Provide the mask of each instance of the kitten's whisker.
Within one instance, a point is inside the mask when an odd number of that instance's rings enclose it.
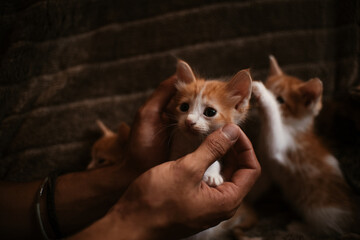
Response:
[[[176,123],[172,123],[172,124],[165,125],[158,130],[154,135],[155,137],[159,135],[160,134],[161,134],[166,131],[170,128],[172,128],[178,125]],[[173,131],[170,131],[170,137],[171,135]],[[167,141],[166,139],[162,141]]]
[[[178,116],[174,114],[166,114],[167,117],[171,120],[175,120],[176,121]]]
[[[180,131],[181,130],[177,127],[175,127],[173,131],[171,133],[169,138],[168,139],[168,146],[171,146],[171,143],[172,139],[176,133]]]

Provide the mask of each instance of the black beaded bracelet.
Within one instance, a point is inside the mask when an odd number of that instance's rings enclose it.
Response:
[[[42,183],[40,187],[38,197],[37,195],[36,208],[36,214],[41,232],[42,235],[45,240],[50,240],[50,239],[46,230],[45,229],[44,223],[42,217],[40,204],[42,197],[43,199],[44,192],[48,183],[48,177],[46,177]]]
[[[56,238],[57,239],[64,237],[61,233],[58,222],[56,214],[55,202],[54,197],[55,193],[55,189],[56,179],[58,175],[55,171],[49,175],[48,180],[47,202],[47,210],[49,223],[51,227]]]
[[[41,210],[41,201],[45,194],[46,196],[46,206],[48,222],[49,227],[47,227],[51,229],[51,235],[53,235],[55,239],[61,239],[63,236],[60,231],[56,215],[55,208],[54,196],[55,190],[55,186],[57,174],[53,173],[45,178],[40,187],[38,197],[37,195],[36,209],[36,213],[40,228],[42,234],[45,240],[53,240],[49,236],[44,223]]]

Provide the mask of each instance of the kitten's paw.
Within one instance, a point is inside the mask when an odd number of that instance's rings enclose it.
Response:
[[[254,81],[252,84],[252,93],[254,97],[256,100],[260,100],[261,97],[265,94],[266,94],[266,90],[267,91],[263,83],[258,81]]]
[[[219,174],[211,174],[205,173],[203,177],[203,180],[210,186],[215,187],[221,185],[224,181],[221,175]]]

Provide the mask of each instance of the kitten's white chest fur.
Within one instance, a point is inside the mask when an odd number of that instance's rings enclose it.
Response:
[[[291,148],[294,144],[294,140],[290,133],[286,129],[283,123],[281,116],[280,110],[277,105],[275,98],[272,93],[268,91],[262,83],[258,82],[253,82],[253,93],[255,97],[259,99],[260,105],[264,114],[262,115],[264,124],[263,123],[261,133],[264,134],[260,137],[263,139],[267,139],[267,144],[260,144],[261,148],[261,152],[266,152],[267,158],[271,158],[281,164],[287,164],[285,159],[283,155],[285,150]]]
[[[200,146],[202,139],[196,135],[192,136],[188,134],[184,133],[180,131],[176,131],[174,134],[170,156],[170,160],[175,160],[180,158],[196,150]],[[209,186],[217,186],[223,183],[223,179],[220,172],[221,170],[220,161],[215,161],[212,165],[211,164],[204,174],[203,179]]]

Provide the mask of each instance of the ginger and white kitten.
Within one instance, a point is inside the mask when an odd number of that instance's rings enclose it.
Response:
[[[356,216],[355,205],[352,194],[340,170],[337,159],[325,148],[319,139],[314,133],[313,128],[314,119],[321,109],[322,89],[322,82],[317,77],[305,82],[297,78],[284,74],[274,57],[270,55],[270,73],[264,85],[260,82],[253,82],[253,95],[257,101],[262,119],[261,132],[258,155],[259,159],[263,166],[263,171],[267,171],[272,179],[282,190],[285,197],[303,219],[307,225],[296,225],[301,226],[301,230],[310,231],[319,234],[340,234],[351,230]]]
[[[196,78],[192,70],[188,64],[183,61],[178,61],[176,73],[178,80],[176,87],[178,91],[171,104],[171,109],[177,124],[173,133],[171,154],[170,159],[174,160],[194,151],[201,143],[207,135],[229,123],[240,124],[245,118],[248,110],[251,93],[251,86],[252,80],[248,70],[244,70],[240,71],[228,82],[216,80],[210,80],[206,81],[201,78]],[[209,186],[217,186],[223,183],[223,179],[220,173],[221,169],[219,161],[215,161],[207,170],[204,175],[203,179]]]
[[[107,127],[106,127],[102,121],[97,120],[97,125],[101,130],[103,134],[93,145],[91,151],[92,158],[87,167],[87,169],[91,169],[101,167],[107,165],[118,163],[121,163],[122,159],[125,149],[124,149],[130,133],[130,128],[127,124],[123,122],[119,125],[118,132],[116,133],[112,131]]]
[[[170,160],[174,160],[194,151],[209,134],[229,123],[241,124],[246,118],[249,107],[249,102],[251,95],[252,80],[248,70],[243,70],[239,72],[227,82],[219,80],[206,80],[201,78],[197,78],[188,64],[180,60],[177,65],[176,75],[178,79],[176,84],[177,92],[170,103],[169,108],[175,121],[176,119],[176,126],[172,134],[172,143]],[[230,219],[186,239],[191,240],[202,239],[200,240],[233,239],[234,234],[241,238],[241,229],[249,228],[255,224],[256,220],[256,216],[252,209],[246,205],[242,205],[234,216]],[[207,170],[204,175],[203,179],[209,186],[217,186],[223,183],[220,162],[216,161]]]

